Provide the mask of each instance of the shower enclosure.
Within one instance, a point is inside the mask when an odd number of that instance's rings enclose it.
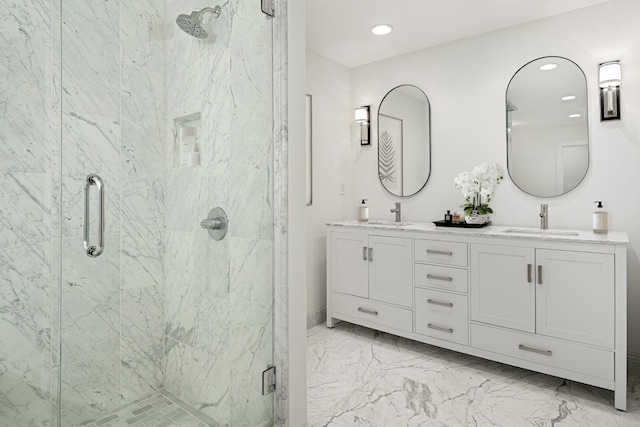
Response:
[[[128,403],[161,393],[172,394],[219,424],[236,426],[273,424],[273,394],[262,396],[261,372],[273,363],[273,166],[272,23],[253,0],[233,0],[219,4],[219,17],[203,13],[198,24],[209,37],[194,38],[175,25],[177,16],[217,5],[208,1],[0,0],[0,345],[0,426],[70,426],[97,420]],[[199,224],[215,206],[228,214],[228,232],[223,240],[213,240]],[[87,246],[99,246],[103,229],[103,250],[87,255]]]

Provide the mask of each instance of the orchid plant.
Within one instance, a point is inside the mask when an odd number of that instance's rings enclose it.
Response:
[[[494,212],[489,206],[490,201],[496,186],[503,180],[502,169],[495,163],[483,163],[474,167],[472,171],[466,171],[459,174],[454,180],[455,188],[460,189],[465,199],[465,203],[460,207],[463,207],[465,215],[468,215],[475,211],[481,215],[490,214]]]

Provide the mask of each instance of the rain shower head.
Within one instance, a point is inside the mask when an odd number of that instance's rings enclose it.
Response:
[[[208,37],[207,31],[202,28],[202,17],[204,13],[212,13],[216,19],[220,16],[221,10],[221,6],[215,6],[215,8],[207,7],[199,11],[193,11],[191,15],[181,14],[176,18],[176,23],[183,31],[192,36],[200,39],[204,39]]]

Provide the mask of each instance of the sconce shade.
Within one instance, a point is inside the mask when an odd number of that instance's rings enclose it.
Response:
[[[599,84],[601,88],[605,88],[613,86],[619,86],[621,82],[621,67],[620,63],[616,61],[617,62],[611,62],[605,63],[600,65],[599,70]]]
[[[355,122],[359,123],[368,122],[369,120],[369,114],[368,107],[360,107],[355,109],[354,117],[355,121]]]
[[[599,65],[600,105],[600,115],[601,121],[608,120],[619,120],[621,116],[620,111],[620,94],[621,72],[621,65],[619,61],[614,61],[605,63]]]

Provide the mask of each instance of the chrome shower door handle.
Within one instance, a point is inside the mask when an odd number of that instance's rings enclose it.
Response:
[[[104,230],[105,208],[104,187],[104,183],[101,177],[96,174],[92,174],[86,177],[84,197],[85,198],[84,215],[84,239],[83,246],[88,257],[95,258],[102,254],[104,249]],[[95,185],[98,190],[98,222],[97,245],[95,246],[90,245],[90,188]]]

